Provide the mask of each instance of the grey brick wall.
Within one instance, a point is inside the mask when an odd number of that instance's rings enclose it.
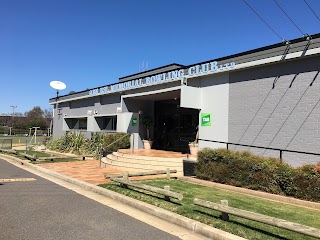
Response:
[[[265,66],[248,70],[240,71],[230,74],[229,117],[229,142],[259,146],[300,151],[320,153],[320,68],[320,57],[312,57]],[[320,161],[320,156],[316,156],[300,154],[284,153],[283,155],[284,161],[294,166],[299,166],[309,163],[316,163]],[[247,148],[232,146],[237,150],[248,149],[258,154],[279,157],[279,152],[254,148]]]

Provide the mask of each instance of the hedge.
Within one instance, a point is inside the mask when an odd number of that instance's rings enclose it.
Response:
[[[198,178],[207,180],[255,190],[259,190],[271,193],[294,197],[307,200],[320,201],[320,162],[316,165],[306,165],[298,168],[294,168],[287,164],[280,163],[279,159],[270,157],[261,157],[253,154],[247,151],[235,151],[224,149],[213,149],[205,148],[198,152],[198,161],[195,167],[195,173]]]

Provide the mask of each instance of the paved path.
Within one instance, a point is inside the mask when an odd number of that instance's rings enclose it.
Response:
[[[96,185],[103,183],[110,182],[110,180],[105,178],[105,174],[119,174],[124,173],[124,171],[116,168],[109,167],[100,168],[99,161],[97,160],[84,160],[86,161],[64,162],[49,163],[41,164],[36,164],[39,166],[62,174],[74,178]],[[157,178],[161,177],[165,178],[167,175],[161,175],[157,176],[132,177],[131,176],[130,180],[137,180]]]
[[[106,174],[119,174],[125,171],[114,168],[106,167],[108,168],[100,168],[98,160],[84,160],[86,161],[64,162],[37,164],[37,165],[47,169],[49,169],[68,176],[87,182],[96,185],[107,182],[109,181],[103,176]]]
[[[35,181],[0,183],[0,239],[13,240],[21,239],[25,240],[32,239],[32,240],[75,239],[79,240],[86,239],[128,239],[132,240],[139,239],[178,239],[178,238],[108,207],[49,181],[31,173],[21,169],[0,159],[0,178],[35,178]]]

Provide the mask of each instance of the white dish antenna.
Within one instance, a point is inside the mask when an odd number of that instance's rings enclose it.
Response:
[[[51,87],[57,90],[64,90],[66,88],[66,84],[60,81],[51,81],[50,84]]]
[[[59,90],[64,90],[66,88],[66,84],[60,81],[51,81],[50,84],[51,87],[57,90],[57,100],[59,96]]]

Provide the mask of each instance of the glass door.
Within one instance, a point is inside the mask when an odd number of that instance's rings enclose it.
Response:
[[[199,111],[195,109],[180,108],[179,106],[172,101],[161,101],[155,103],[155,137],[154,148],[161,150],[176,151],[185,153],[189,151],[188,143],[195,140],[196,135],[198,127]]]

